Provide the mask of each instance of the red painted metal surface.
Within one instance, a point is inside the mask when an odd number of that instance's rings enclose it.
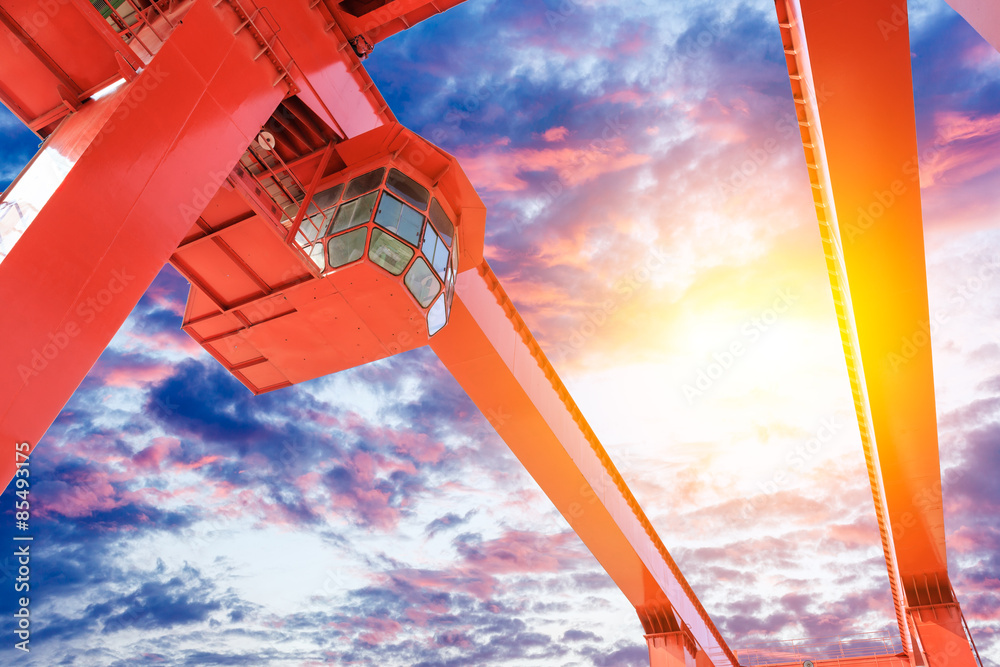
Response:
[[[697,653],[715,665],[736,665],[736,659],[681,573],[615,467],[485,261],[476,270],[460,274],[449,326],[430,342],[432,348],[633,605],[649,633],[661,628],[688,633]]]
[[[242,164],[229,177],[233,187],[221,189],[170,260],[192,284],[183,328],[256,394],[349,368],[427,344],[431,335],[427,326],[440,296],[447,314],[455,271],[470,269],[482,261],[485,209],[455,159],[399,125],[385,126],[333,146],[328,156],[325,148],[296,163],[291,178],[297,184],[316,180],[308,189],[320,195],[348,187],[342,196],[317,204],[300,185],[288,186],[303,197],[289,200],[285,210],[268,199],[259,182]],[[421,303],[407,282],[432,263],[428,246],[434,237],[435,222],[428,217],[436,201],[454,226],[454,240],[447,243],[455,262],[444,261],[441,274],[423,272],[426,303]],[[424,210],[403,204],[418,225],[411,237],[379,217],[400,206],[399,195],[391,190],[393,173],[401,173],[425,189]],[[330,256],[347,234],[363,239],[354,259],[336,267]],[[379,247],[408,254],[396,275],[379,264]],[[344,212],[356,210],[358,202],[370,202],[370,209],[349,228],[335,229]],[[352,179],[379,172],[379,180],[351,195]],[[327,166],[321,174],[316,168],[321,162]]]
[[[317,0],[316,5],[318,10],[322,12],[331,30],[335,26],[346,36],[356,51],[364,57],[377,43],[419,22],[460,4],[463,0]]]
[[[278,182],[287,173],[307,177],[318,168],[318,149],[396,121],[340,30],[326,25],[319,10],[308,3],[270,3],[263,7],[251,0],[173,0],[156,5],[128,0],[138,10],[104,19],[88,0],[65,0],[38,21],[40,42],[56,60],[81,60],[68,72],[80,78],[81,95],[42,119],[21,109],[19,115],[43,134],[59,128],[7,192],[0,210],[0,288],[9,307],[24,305],[31,322],[18,330],[6,329],[0,343],[8,353],[0,366],[0,434],[11,447],[15,440],[36,443],[96,359],[154,275],[196,225],[199,216],[262,128],[282,140],[270,169]],[[0,89],[20,99],[36,100],[39,111],[61,95],[62,84],[51,77],[26,79],[16,67],[0,71]],[[0,4],[23,30],[37,2],[3,0]],[[239,196],[221,199],[219,205],[247,213],[246,204]],[[239,255],[225,250],[222,238],[211,243],[230,262]],[[116,80],[124,83],[95,97],[99,87]],[[38,58],[38,53],[26,51],[19,58]],[[88,48],[86,59],[71,49]],[[209,26],[207,16],[225,17]],[[128,277],[124,287],[114,270]],[[107,304],[90,301],[116,297]]]
[[[286,65],[298,87],[298,97],[320,118],[334,129],[340,138],[354,137],[384,124],[395,122],[395,117],[369,76],[342,30],[325,19],[320,4],[310,0],[306,2],[258,2],[254,4],[247,0],[223,0],[243,5],[249,15],[256,11],[267,41],[273,44],[277,59]]]
[[[938,664],[974,665],[975,657],[962,627],[960,609],[952,591],[947,568],[926,282],[916,134],[906,7],[891,0],[850,0],[832,5],[821,0],[777,0],[776,5],[840,325],[901,638],[908,654]],[[918,613],[923,606],[942,613]]]
[[[47,3],[36,0],[3,0],[0,4],[0,100],[31,129],[44,136],[48,135],[63,117],[76,110],[94,93],[128,73],[132,74],[143,65],[143,57],[150,54],[130,35],[120,35],[88,0],[53,0]]]
[[[2,223],[6,254],[0,262],[0,300],[8,313],[17,313],[18,324],[0,329],[0,438],[8,451],[16,441],[36,444],[193,223],[197,213],[186,204],[211,189],[213,173],[227,173],[284,95],[283,88],[273,86],[274,73],[269,63],[254,61],[254,46],[245,33],[232,34],[237,22],[231,11],[199,1],[150,66],[131,82],[103,99],[88,102],[62,124],[7,194],[6,201],[19,203],[23,215],[7,213]],[[0,468],[5,483],[13,476],[14,456],[6,456]],[[205,53],[204,43],[218,44],[213,53]],[[12,245],[5,245],[29,222]]]
[[[455,159],[398,125],[390,125],[298,157],[289,151],[271,167],[263,166],[268,155],[282,152],[281,142],[303,143],[290,134],[262,151],[253,147],[200,217],[171,260],[192,284],[183,327],[254,393],[277,389],[429,343],[634,605],[648,631],[664,626],[686,634],[693,660],[716,665],[735,664],[734,657],[553,370],[483,259],[485,208]],[[424,236],[408,238],[402,227],[393,230],[381,217],[389,190],[387,177],[395,168],[428,192],[424,201],[439,200],[455,228],[453,270],[459,271],[454,301],[449,302],[451,278],[442,273],[431,297],[447,304],[448,323],[438,332],[428,325],[435,305],[421,303],[406,281],[425,253],[434,216],[420,206],[401,206],[418,220]],[[373,259],[375,234],[389,235],[408,255],[393,272]],[[333,262],[332,243],[348,234],[361,234],[363,241],[354,260],[338,266]],[[371,203],[349,228],[337,229],[338,220],[370,196]],[[364,188],[353,185],[373,172],[380,174]],[[317,202],[332,190],[337,194],[325,203]]]
[[[948,4],[963,16],[981,36],[985,39],[996,49],[1000,50],[1000,6],[992,0],[947,0]]]
[[[900,651],[899,639],[891,631],[836,636],[761,642],[756,646],[743,648],[736,652],[741,664],[747,667],[759,667],[767,665],[795,665],[799,667],[808,660],[823,667],[838,665],[864,667],[878,665],[886,667],[910,667],[910,659]]]
[[[254,393],[269,391],[427,344],[436,352],[638,611],[654,665],[736,665],[733,655],[483,258],[485,209],[455,159],[398,125],[360,62],[377,42],[461,0],[358,0],[267,3],[237,0],[137,3],[105,20],[86,0],[64,0],[42,30],[35,30],[29,0],[0,0],[0,98],[48,141],[5,196],[0,226],[0,297],[8,310],[24,314],[21,326],[0,331],[0,439],[35,444],[168,258],[192,283],[183,327]],[[918,189],[895,186],[916,154],[906,26],[889,0],[853,0],[833,6],[818,0],[777,0],[778,11],[858,409],[902,636],[913,662],[971,664],[945,561],[929,346],[918,346],[900,365],[891,363],[900,339],[914,335],[927,314]],[[848,224],[875,196],[883,210],[857,235]],[[822,106],[809,93],[819,81],[830,91]],[[126,82],[96,98],[94,93],[119,77]],[[889,40],[879,28],[886,19],[898,28]],[[14,468],[9,455],[0,473],[9,481]]]

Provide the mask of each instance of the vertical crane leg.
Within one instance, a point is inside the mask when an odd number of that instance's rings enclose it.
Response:
[[[650,657],[650,667],[697,667],[696,658],[697,650],[687,633],[679,631],[674,632],[651,634],[645,635]]]
[[[908,615],[915,646],[914,654],[924,662],[913,661],[917,664],[924,664],[930,667],[945,666],[975,667],[979,663],[973,656],[964,628],[961,610],[957,602],[929,605],[908,608]]]
[[[976,662],[951,585],[947,563],[932,365],[915,117],[906,3],[895,0],[775,0],[779,23],[839,321],[902,643],[913,665],[972,667]]]
[[[257,46],[225,3],[216,9],[208,0],[197,2],[147,68],[115,91],[87,102],[60,125],[6,194],[0,213],[0,305],[3,325],[0,331],[0,477],[6,486],[15,471],[15,443],[27,442],[33,448],[90,369],[209,200],[286,92],[284,83],[275,88],[275,72],[267,59],[254,60]]]

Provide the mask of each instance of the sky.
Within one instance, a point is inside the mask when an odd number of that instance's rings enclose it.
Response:
[[[875,632],[891,637],[895,619],[801,144],[788,128],[794,112],[773,3],[636,0],[471,0],[380,44],[365,66],[402,123],[457,156],[488,208],[486,257],[731,647],[771,640]],[[635,667],[649,662],[634,610],[428,348],[255,397],[179,329],[188,283],[169,266],[163,269],[32,455],[33,533],[31,654],[16,653],[6,621],[0,663],[30,665],[302,665]],[[984,660],[1000,663],[1000,288],[1000,56],[940,0],[909,2],[928,277],[948,554],[953,583]],[[5,110],[0,117],[0,187],[4,187],[35,152],[38,141]],[[1,555],[0,590],[11,590],[15,560]],[[14,593],[0,594],[0,614],[9,619]],[[10,540],[13,516],[0,525],[0,540]]]

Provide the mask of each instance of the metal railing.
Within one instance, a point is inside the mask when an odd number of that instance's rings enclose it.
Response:
[[[154,25],[154,21],[151,15],[155,14],[172,29],[174,25],[167,13],[160,6],[160,2],[153,0],[145,0],[145,4],[140,4],[140,0],[90,0],[91,3],[126,43],[136,42],[147,52],[150,57],[155,53],[155,47],[146,43],[140,34],[145,27],[161,44],[167,36],[159,31]]]
[[[761,640],[752,645],[735,650],[740,664],[749,667],[794,663],[800,664],[806,660],[830,660],[860,658],[891,657],[903,652],[899,637],[888,631],[883,631],[818,638],[809,638],[785,640]]]

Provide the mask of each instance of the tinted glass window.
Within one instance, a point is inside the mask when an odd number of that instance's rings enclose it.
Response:
[[[359,228],[332,238],[328,241],[328,261],[330,268],[336,268],[357,260],[363,256],[367,235],[367,228]]]
[[[418,245],[424,219],[422,215],[391,195],[383,194],[381,198],[375,220],[377,224],[393,232],[414,246]]]
[[[454,234],[454,225],[436,198],[432,200],[429,213],[430,218],[433,225],[449,247],[452,245]]]
[[[386,182],[387,187],[405,201],[421,211],[427,210],[429,194],[426,188],[417,183],[401,172],[395,169],[391,169]]]
[[[400,275],[413,256],[415,251],[404,243],[377,228],[373,230],[372,239],[368,255],[370,259],[393,275]]]
[[[427,316],[428,330],[429,334],[433,335],[439,331],[447,322],[447,315],[445,311],[444,298],[439,298],[430,309]]]
[[[320,209],[325,210],[335,205],[339,201],[340,196],[344,189],[344,184],[339,184],[316,193],[313,198],[312,203]]]
[[[372,192],[360,198],[341,204],[333,220],[329,234],[335,233],[368,222],[375,204],[378,192]]]
[[[380,185],[386,168],[380,168],[351,180],[344,195],[344,199],[351,199],[357,196],[371,191],[375,189]]]
[[[426,308],[440,291],[440,283],[434,276],[424,259],[417,258],[407,273],[404,281],[407,287],[422,307]]]
[[[425,233],[423,243],[421,249],[428,261],[442,279],[444,279],[445,272],[448,266],[450,257],[450,253],[447,247],[441,239],[435,232],[433,228],[428,227]]]
[[[308,208],[306,217],[301,221],[297,235],[300,245],[304,245],[313,241],[320,236],[320,232],[325,226],[325,220],[323,214],[311,203]]]
[[[323,246],[320,242],[305,249],[309,257],[321,272],[324,268]]]
[[[310,240],[313,240],[321,234],[321,230],[325,228],[327,219],[323,213],[317,213],[311,217],[303,220],[299,229],[308,228],[310,229],[306,232],[307,236],[311,236]]]
[[[445,299],[445,304],[450,314],[450,309],[453,298],[455,287],[455,274],[452,268],[450,266],[446,276]]]

